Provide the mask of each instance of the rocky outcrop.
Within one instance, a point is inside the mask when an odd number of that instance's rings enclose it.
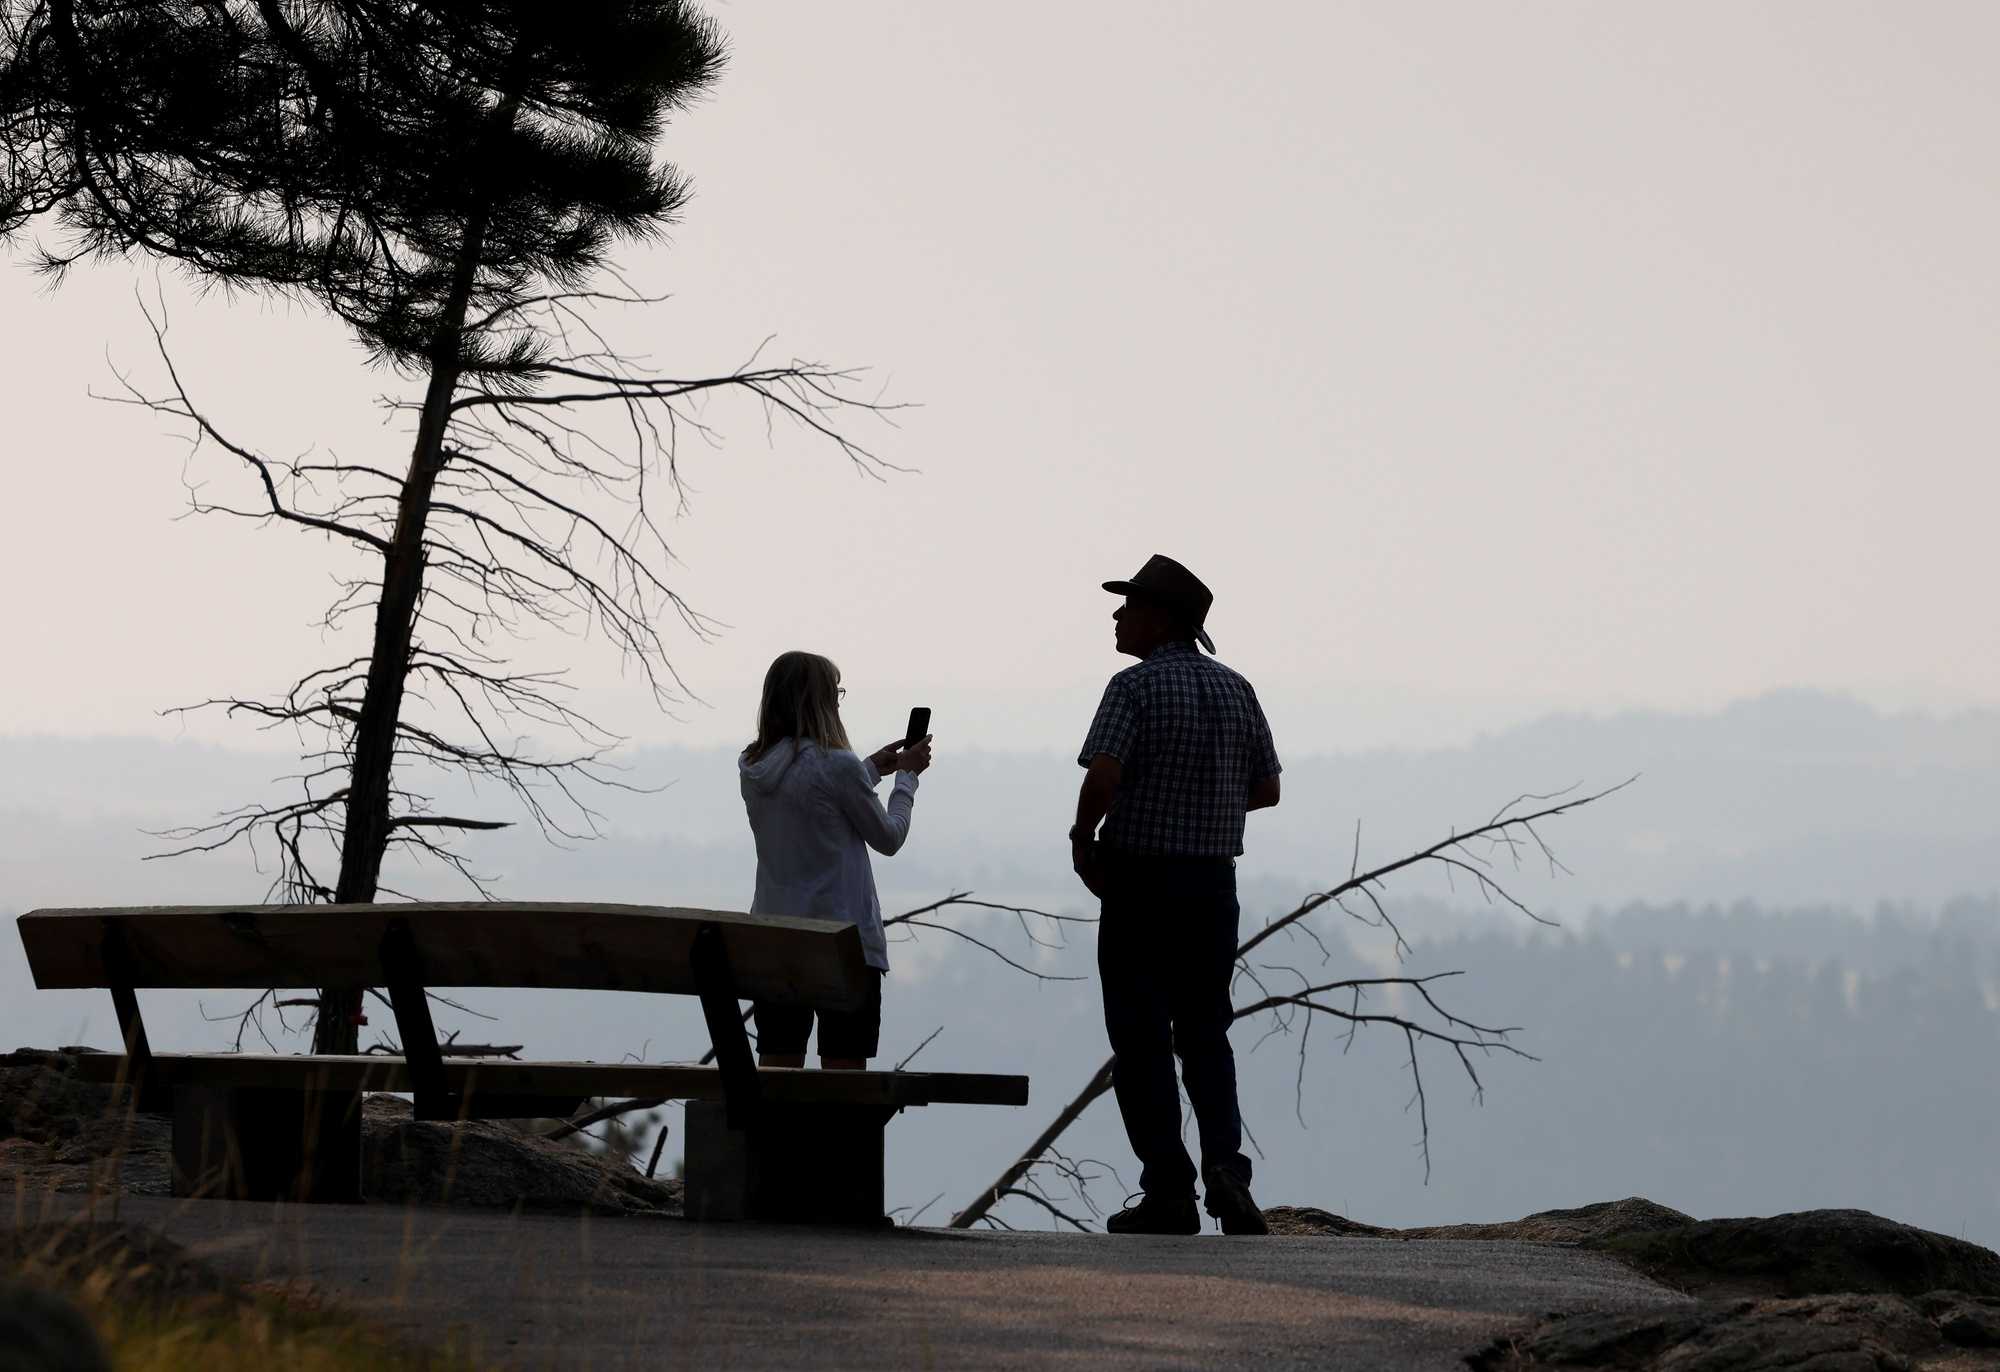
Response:
[[[1979,1245],[1885,1219],[1862,1210],[1810,1210],[1766,1218],[1713,1219],[1661,1230],[1605,1234],[1586,1241],[1585,1246],[1609,1255],[1663,1282],[1694,1294],[1756,1297],[1797,1297],[1848,1292],[1865,1292],[1915,1297],[1938,1289],[2000,1299],[2000,1256]]]
[[[28,1049],[0,1056],[0,1180],[31,1195],[50,1192],[167,1195],[170,1190],[171,1123],[166,1117],[130,1112],[112,1089],[76,1078],[73,1052]]]
[[[1273,1235],[1367,1237],[1406,1240],[1442,1239],[1569,1243],[1682,1228],[1696,1222],[1688,1215],[1637,1197],[1617,1201],[1596,1203],[1575,1209],[1543,1211],[1514,1221],[1394,1229],[1369,1225],[1313,1207],[1285,1206],[1270,1207],[1264,1213]]]
[[[1485,1240],[1568,1244],[1599,1252],[1698,1299],[1688,1304],[1640,1312],[1558,1314],[1467,1356],[1475,1372],[1532,1372],[1536,1369],[1598,1369],[1614,1372],[1955,1372],[2000,1368],[2000,1255],[1974,1244],[1856,1210],[1816,1210],[1771,1217],[1702,1220],[1636,1196],[1567,1210],[1549,1210],[1508,1222],[1386,1230],[1310,1207],[1278,1206],[1264,1212],[1273,1234],[1398,1240]]]
[[[1941,1291],[1913,1301],[1899,1296],[1855,1293],[1772,1300],[1706,1301],[1689,1306],[1616,1314],[1580,1314],[1549,1319],[1529,1333],[1496,1341],[1465,1360],[1475,1372],[1533,1372],[1538,1369],[1601,1369],[1605,1372],[1693,1372],[1876,1372],[1992,1368],[2000,1365],[2000,1302]]]
[[[1574,1244],[1602,1253],[1693,1296],[1769,1299],[1864,1292],[1913,1298],[1941,1290],[2000,1299],[2000,1255],[1975,1244],[1852,1209],[1813,1210],[1768,1217],[1699,1220],[1639,1197],[1569,1209],[1538,1212],[1516,1221],[1393,1229],[1369,1225],[1311,1207],[1278,1206],[1264,1212],[1274,1234],[1385,1238],[1409,1241],[1450,1239]]]
[[[1553,1316],[1528,1331],[1495,1342],[1466,1360],[1477,1372],[1527,1372],[1531,1369],[1605,1369],[1609,1372],[1872,1372],[2000,1368],[2000,1256],[1977,1245],[1856,1210],[1817,1210],[1776,1216],[1699,1221],[1638,1199],[1528,1217],[1512,1224],[1402,1231],[1403,1238],[1509,1238],[1567,1242],[1614,1257],[1657,1280],[1700,1298],[1690,1305],[1643,1312]]]
[[[679,1214],[681,1183],[648,1180],[624,1162],[569,1143],[554,1143],[504,1123],[415,1121],[406,1100],[378,1094],[365,1098],[363,1123],[364,1191],[371,1201],[604,1214]],[[170,1194],[171,1123],[166,1117],[132,1112],[124,1093],[76,1078],[71,1051],[24,1050],[0,1057],[0,1188],[33,1194]]]
[[[1612,1237],[1677,1230],[1694,1222],[1692,1217],[1638,1196],[1615,1201],[1601,1202],[1577,1208],[1542,1211],[1511,1222],[1433,1226],[1402,1231],[1402,1237],[1414,1239],[1505,1240],[1548,1243],[1586,1243]]]

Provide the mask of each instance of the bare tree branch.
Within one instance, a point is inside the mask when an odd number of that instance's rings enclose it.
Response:
[[[1013,1196],[1025,1199],[1047,1210],[1053,1217],[1072,1226],[1080,1232],[1092,1232],[1089,1225],[1057,1207],[1050,1200],[1031,1189],[1019,1187],[1011,1187],[999,1192],[1001,1196]]]
[[[940,1025],[928,1035],[908,1054],[898,1062],[892,1070],[902,1072],[908,1065],[919,1053],[942,1033],[944,1026]]]
[[[644,1174],[649,1181],[654,1178],[666,1143],[669,1131],[666,1126],[662,1125],[657,1132],[655,1142]]]
[[[546,1140],[557,1141],[584,1130],[603,1121],[636,1111],[656,1109],[665,1103],[665,1098],[638,1098],[609,1103],[586,1115],[569,1121],[540,1135]]]
[[[971,892],[954,892],[942,898],[882,920],[885,929],[902,926],[933,929],[952,934],[990,953],[1010,967],[1041,980],[1078,980],[1082,978],[1053,976],[1025,967],[990,944],[965,932],[922,918],[956,908],[982,909],[1012,914],[1021,920],[1023,931],[1031,943],[1052,947],[1029,932],[1026,922],[1030,917],[1042,919],[1057,927],[1064,923],[1095,923],[1092,918],[1054,914],[1029,907],[1019,907],[974,899]],[[704,1065],[714,1061],[715,1051],[711,1046],[698,1061]],[[746,1007],[740,1016],[746,1024],[752,1019],[752,1010]],[[931,1040],[927,1039],[915,1051],[919,1051]]]

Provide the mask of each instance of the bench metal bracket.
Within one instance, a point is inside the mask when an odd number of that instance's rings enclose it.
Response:
[[[398,1026],[401,1045],[413,1086],[414,1112],[417,1119],[458,1119],[463,1105],[449,1092],[441,1053],[429,1007],[422,966],[407,919],[390,919],[380,947],[380,960]]]
[[[721,1078],[729,1128],[748,1129],[760,1113],[762,1094],[721,929],[714,923],[705,923],[695,931],[690,950],[690,966],[711,1037]]]

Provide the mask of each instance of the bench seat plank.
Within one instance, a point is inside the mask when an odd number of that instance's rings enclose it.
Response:
[[[519,1061],[453,1058],[444,1064],[451,1092],[513,1096],[650,1098],[718,1101],[724,1098],[721,1070],[711,1065]],[[1027,1076],[993,1074],[758,1068],[758,1083],[765,1101],[790,1104],[834,1104],[900,1107],[946,1104],[1026,1105],[1030,1086]],[[405,1059],[386,1055],[327,1056],[236,1053],[154,1054],[148,1076],[149,1084],[352,1091],[408,1092],[413,1088]],[[113,1082],[125,1079],[125,1058],[118,1053],[85,1053],[76,1058],[78,1074],[92,1081]]]
[[[250,989],[384,984],[380,949],[393,920],[408,924],[425,985],[436,987],[505,987],[697,994],[689,955],[697,929],[712,923],[720,930],[736,992],[740,997],[850,1010],[863,1004],[875,973],[865,965],[858,930],[849,924],[688,908],[570,902],[423,902],[419,903],[144,907],[34,910],[17,918],[18,930],[37,986],[46,990],[111,986],[105,963],[105,934],[114,924],[124,938],[125,974],[135,988]]]

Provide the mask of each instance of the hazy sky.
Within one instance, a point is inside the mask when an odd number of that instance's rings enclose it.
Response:
[[[1258,680],[1289,737],[1317,747],[1413,732],[1439,736],[1552,707],[1696,706],[1792,683],[1849,690],[1888,704],[2000,703],[1993,544],[2000,321],[2000,90],[1990,78],[2000,19],[1993,5],[1205,5],[1101,0],[1090,5],[714,5],[734,52],[716,96],[673,129],[666,146],[698,191],[671,243],[625,255],[636,282],[675,297],[618,334],[668,367],[726,369],[769,333],[780,353],[872,366],[888,397],[921,406],[857,434],[915,473],[876,482],[746,410],[716,410],[725,448],[685,452],[693,505],[676,529],[677,587],[732,630],[712,646],[682,640],[676,662],[712,705],[679,725],[635,712],[602,653],[547,644],[537,661],[572,660],[615,720],[649,737],[705,741],[742,734],[761,667],[778,649],[808,645],[840,659],[868,730],[923,692],[954,704],[939,733],[981,747],[1070,740],[1113,657],[1101,581],[1169,551],[1210,581],[1222,655]],[[334,561],[314,538],[175,519],[183,449],[150,417],[90,400],[117,364],[159,380],[132,293],[150,271],[95,267],[49,295],[23,266],[0,269],[0,383],[12,460],[0,640],[10,665],[0,729],[81,732],[158,730],[150,711],[190,697],[279,686],[328,653],[311,628]],[[176,355],[198,400],[260,448],[400,459],[405,439],[368,405],[379,390],[406,390],[311,313],[193,294],[168,278]],[[242,478],[213,454],[190,470],[220,494]]]

